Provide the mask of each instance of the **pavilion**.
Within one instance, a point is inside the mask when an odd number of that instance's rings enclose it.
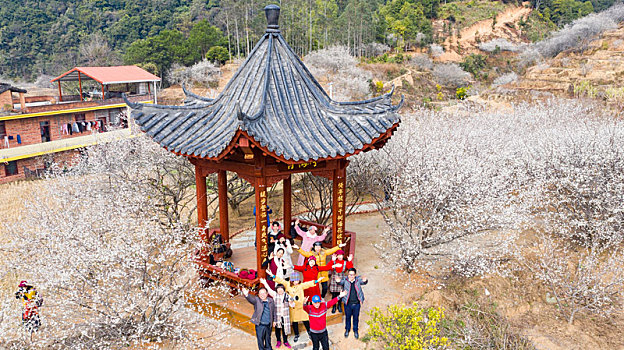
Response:
[[[195,165],[198,207],[198,221],[201,228],[207,223],[206,175],[218,172],[220,226],[217,230],[225,241],[229,241],[227,190],[227,171],[235,172],[255,187],[255,204],[259,214],[256,218],[256,237],[258,244],[256,260],[260,278],[266,276],[260,265],[267,256],[267,186],[283,181],[284,224],[287,229],[291,221],[291,174],[307,172],[333,180],[332,223],[332,245],[344,242],[350,234],[345,229],[345,203],[347,158],[358,153],[382,147],[398,127],[401,118],[397,111],[403,103],[392,105],[392,92],[369,100],[354,102],[336,102],[331,99],[281,35],[278,24],[280,9],[276,4],[265,7],[268,24],[267,31],[218,97],[211,99],[199,96],[185,90],[187,100],[184,106],[145,105],[127,102],[132,109],[132,116],[143,131],[167,150],[186,158]],[[208,276],[228,275],[204,262],[202,267]],[[233,276],[225,276],[231,281],[242,283]],[[245,284],[251,286],[257,284],[257,280]],[[354,251],[354,243],[346,249]]]

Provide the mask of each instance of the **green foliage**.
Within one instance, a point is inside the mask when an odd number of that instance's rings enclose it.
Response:
[[[373,84],[375,84],[375,91],[377,94],[381,94],[383,91],[384,85],[382,81],[377,81]]]
[[[227,40],[222,34],[221,30],[216,27],[211,25],[208,21],[204,19],[196,23],[192,28],[189,34],[188,41],[189,44],[192,49],[192,53],[195,63],[205,57],[211,48],[218,45],[222,46],[227,44]]]
[[[160,73],[166,72],[174,62],[178,62],[187,65],[194,63],[191,49],[188,42],[182,33],[176,30],[163,30],[157,35],[136,41],[129,46],[124,57],[124,61],[128,64],[147,63],[152,63],[156,65]]]
[[[432,35],[432,28],[431,23],[425,14],[425,8],[421,2],[413,0],[390,0],[384,6],[380,8],[380,14],[385,20],[388,26],[388,31],[399,38],[397,45],[398,47],[407,46],[418,44],[422,44],[423,40],[430,42]]]
[[[504,3],[500,1],[478,0],[474,0],[466,2],[448,2],[440,6],[439,11],[439,18],[448,20],[456,24],[460,29],[463,28],[468,27],[480,21],[488,19],[493,17],[493,14],[497,14],[504,11],[505,7]]]
[[[456,89],[456,98],[460,100],[463,100],[467,98],[468,96],[468,88],[464,87],[461,87]]]
[[[214,46],[209,49],[206,55],[206,59],[207,59],[212,62],[216,62],[220,64],[224,64],[229,58],[229,53],[227,49],[221,46]]]
[[[595,98],[598,94],[598,89],[588,81],[581,81],[579,82],[574,84],[574,95],[577,97],[583,97],[583,96],[591,98]]]
[[[460,66],[463,70],[472,74],[476,77],[481,77],[481,72],[487,65],[486,56],[479,54],[471,54],[465,57],[463,61],[460,64]]]
[[[26,79],[33,79],[42,72],[54,75],[59,74],[72,67],[83,63],[79,53],[79,47],[95,33],[101,33],[114,52],[123,51],[128,44],[138,39],[157,34],[164,29],[174,29],[174,19],[185,15],[187,0],[168,0],[164,3],[160,0],[74,0],[70,1],[52,0],[47,1],[31,0],[14,1],[10,0],[0,0],[0,72],[5,76]]]
[[[539,0],[539,4],[538,12],[541,14],[543,19],[552,23],[557,26],[562,27],[566,24],[570,23],[576,19],[586,16],[595,11],[601,11],[609,7],[616,2],[613,0],[595,0],[591,1],[575,0]],[[538,4],[538,0],[530,0],[534,7]]]
[[[416,302],[411,306],[398,306],[392,305],[387,308],[387,313],[382,312],[379,307],[375,307],[368,313],[371,318],[367,323],[370,328],[366,336],[370,341],[378,343],[385,349],[392,350],[409,350],[442,349],[447,347],[449,343],[447,338],[440,336],[440,330],[439,323],[445,318],[442,308],[420,308]]]

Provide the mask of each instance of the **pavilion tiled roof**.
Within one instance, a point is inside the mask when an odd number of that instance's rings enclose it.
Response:
[[[167,150],[186,156],[217,159],[231,143],[239,131],[243,131],[268,151],[287,160],[298,161],[329,159],[350,155],[370,144],[398,125],[401,116],[397,113],[403,102],[392,106],[392,92],[376,98],[355,102],[336,102],[331,99],[286,42],[278,29],[270,27],[218,97],[211,100],[186,91],[187,99],[184,106],[141,105],[129,103],[132,110],[131,114],[141,129]]]

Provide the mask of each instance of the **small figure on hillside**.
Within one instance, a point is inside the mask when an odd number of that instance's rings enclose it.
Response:
[[[43,303],[43,298],[38,293],[35,287],[27,283],[27,281],[21,281],[18,287],[18,291],[15,294],[16,299],[23,301],[24,310],[22,314],[22,321],[26,329],[26,331],[30,333],[30,339],[32,343],[33,332],[37,332],[41,324],[38,309]]]
[[[348,337],[351,327],[351,319],[353,319],[353,330],[355,338],[359,338],[358,328],[359,324],[359,317],[361,305],[365,299],[361,286],[367,284],[368,280],[364,277],[357,276],[357,270],[354,268],[350,268],[347,273],[347,277],[340,278],[338,275],[334,277],[336,282],[343,287],[343,295],[342,300],[345,305],[345,337]]]
[[[317,230],[316,226],[310,226],[307,232],[302,230],[300,227],[300,220],[296,218],[295,225],[295,229],[297,233],[302,239],[302,243],[300,249],[306,252],[310,252],[314,243],[317,242],[322,242],[327,236],[330,227],[326,227],[321,235],[317,235]],[[302,254],[300,256],[297,263],[299,265],[303,265],[305,258]]]
[[[334,298],[327,302],[324,302],[319,295],[314,295],[311,300],[313,305],[305,305],[304,310],[308,313],[310,321],[310,332],[314,350],[319,350],[319,344],[323,346],[323,350],[329,350],[329,339],[326,327],[326,317],[328,309],[337,303],[339,298],[345,297],[347,293],[344,291],[339,294],[339,297]]]
[[[308,260],[308,263],[304,266],[295,266],[294,269],[302,272],[304,282],[319,280],[317,281],[322,282],[329,280],[325,277],[320,277],[319,274],[322,271],[329,271],[333,268],[330,266],[317,266],[315,256],[311,256]],[[320,295],[320,291],[318,285],[317,285],[305,290],[305,294],[307,297],[311,297],[314,295]]]
[[[298,272],[293,272],[290,277],[290,281],[276,277],[274,282],[284,285],[286,291],[294,301],[294,306],[291,305],[290,313],[290,317],[292,321],[293,331],[295,336],[293,341],[297,342],[299,338],[299,332],[298,323],[302,321],[311,339],[310,331],[310,327],[308,314],[303,309],[304,299],[304,290],[315,286],[321,280],[309,281],[301,284],[301,279]]]
[[[282,339],[285,346],[290,349],[291,347],[287,338],[290,333],[291,326],[290,319],[290,308],[295,306],[294,300],[285,291],[286,287],[282,284],[276,284],[276,291],[275,291],[269,287],[267,282],[264,278],[259,281],[267,288],[269,295],[273,298],[275,306],[274,315],[275,313],[275,320],[274,324],[276,337],[277,341],[276,348],[280,348],[282,344]]]
[[[322,242],[318,241],[313,244],[313,251],[306,251],[302,249],[298,249],[299,253],[306,258],[313,256],[316,258],[316,264],[320,267],[325,266],[327,261],[327,257],[333,254],[346,245],[346,242],[339,245],[329,249],[322,249]],[[326,271],[322,271],[319,275],[327,280],[321,284],[321,297],[325,299],[328,289],[328,283],[329,273]]]
[[[347,261],[344,260],[344,250],[339,250],[332,255],[333,278],[331,279],[330,284],[329,290],[333,298],[337,297],[343,290],[342,286],[337,281],[342,280],[346,276],[346,272],[351,268],[353,268],[353,264],[352,261],[354,255],[350,254]],[[339,300],[338,304],[332,307],[332,313],[336,313],[336,306],[339,312],[342,312],[342,302],[343,301]]]
[[[264,286],[258,290],[258,296],[251,295],[246,287],[242,289],[243,294],[249,303],[251,303],[254,307],[254,312],[250,320],[251,323],[255,325],[255,329],[258,347],[259,350],[272,350],[271,339],[271,335],[272,325],[275,321],[275,312],[274,314],[275,307],[273,298],[268,298],[268,291]]]

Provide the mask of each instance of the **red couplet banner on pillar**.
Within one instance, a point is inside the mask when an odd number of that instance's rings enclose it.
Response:
[[[266,275],[265,271],[260,267],[262,263],[268,256],[267,209],[268,204],[267,200],[266,181],[262,178],[258,178],[255,187],[256,211],[256,224],[257,260],[259,275],[261,277],[265,277]]]
[[[334,170],[333,180],[332,223],[333,233],[332,240],[333,246],[343,243],[345,239],[345,214],[346,186],[346,168],[341,166],[339,169]]]

